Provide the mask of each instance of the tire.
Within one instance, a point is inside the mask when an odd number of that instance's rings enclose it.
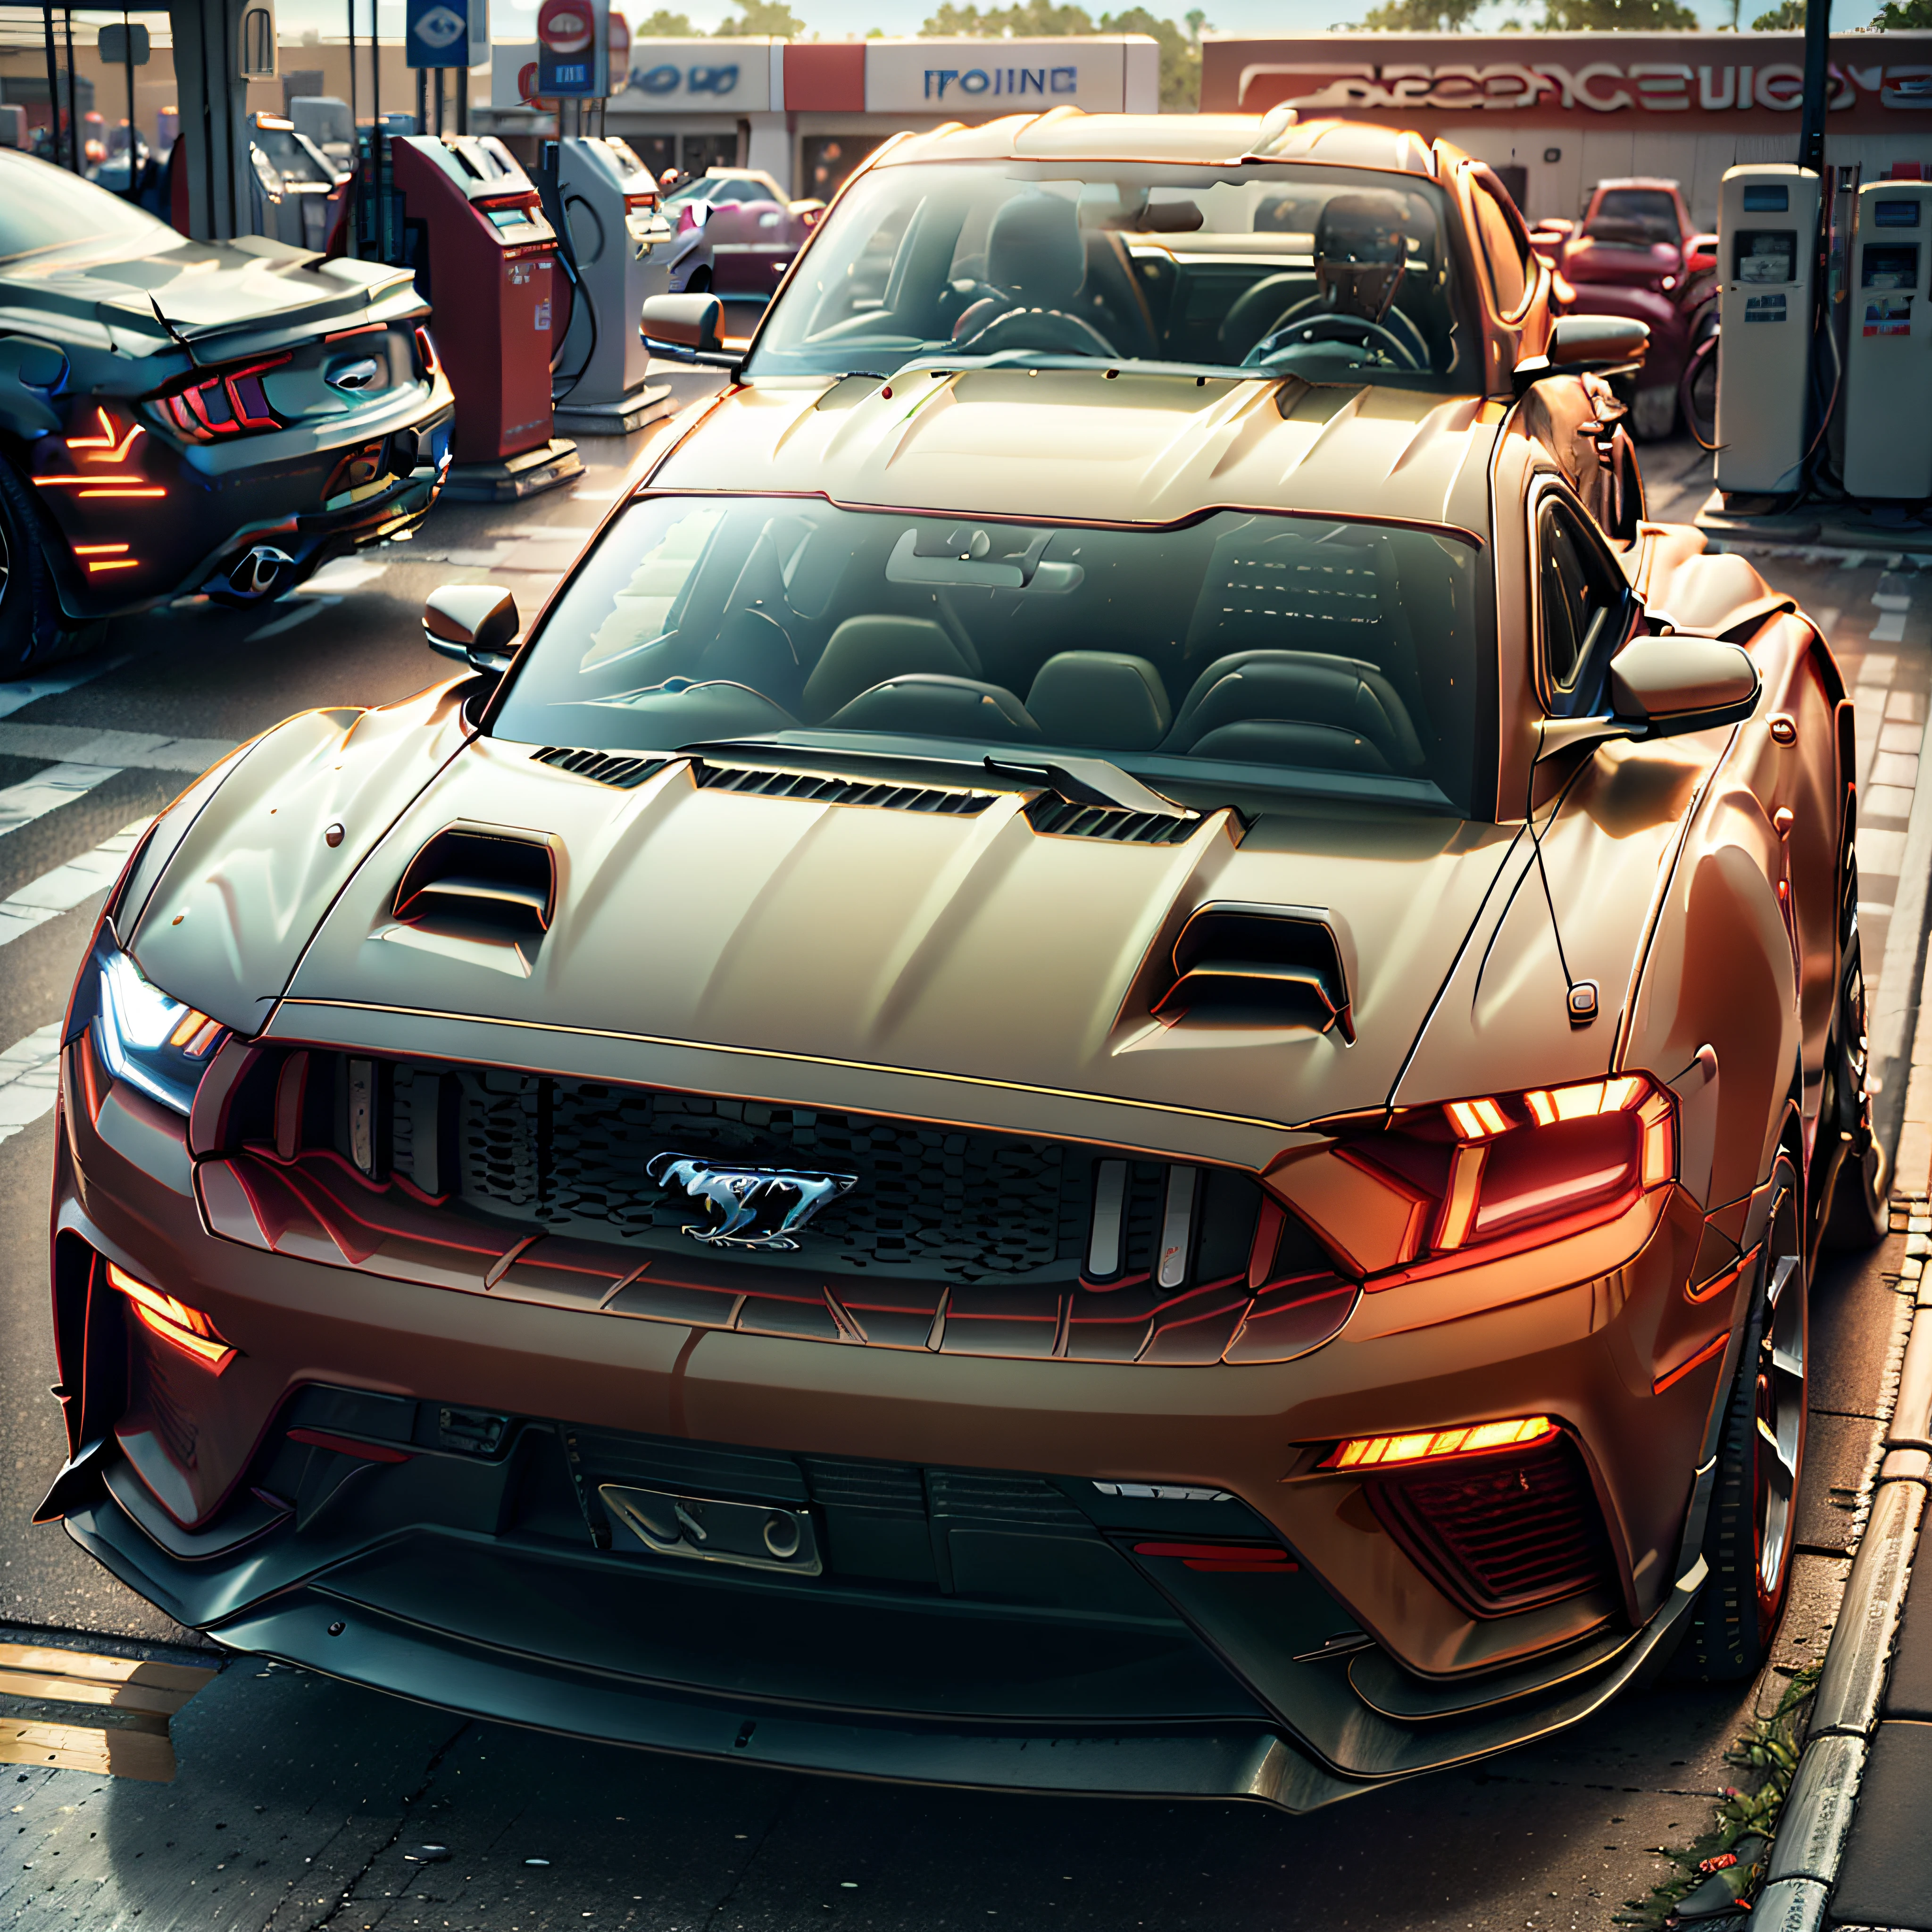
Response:
[[[1889,1231],[1889,1175],[1883,1150],[1874,1137],[1866,1083],[1868,1074],[1867,1012],[1859,935],[1854,920],[1843,965],[1838,1003],[1826,1058],[1826,1081],[1814,1161],[1821,1184],[1814,1189],[1820,1203],[1821,1246],[1832,1250],[1860,1252],[1875,1246]],[[1847,891],[1856,894],[1855,868]]]
[[[1780,1152],[1773,1172],[1773,1199],[1746,1322],[1742,1356],[1727,1402],[1703,1547],[1708,1574],[1691,1617],[1684,1652],[1693,1674],[1706,1682],[1737,1682],[1754,1678],[1765,1663],[1788,1593],[1806,1427],[1808,1298],[1797,1168],[1787,1154]]]
[[[47,558],[50,545],[62,540],[46,526],[27,487],[10,464],[0,458],[0,680],[30,676],[50,665],[86,654],[99,646],[107,630],[103,620],[75,623],[63,610]]]

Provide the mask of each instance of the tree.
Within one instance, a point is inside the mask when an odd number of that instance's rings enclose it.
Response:
[[[634,28],[635,38],[689,38],[702,37],[686,14],[660,8]]]
[[[1157,41],[1160,59],[1160,106],[1162,112],[1195,112],[1198,103],[1200,67],[1199,31],[1207,24],[1204,14],[1198,9],[1187,15],[1189,32],[1138,4],[1096,20],[1078,4],[1056,4],[1056,0],[1016,0],[1005,7],[986,7],[945,0],[920,30],[925,36],[950,38],[1054,38],[1100,32],[1146,34]]]
[[[1887,0],[1877,18],[1871,23],[1874,27],[1884,29],[1932,28],[1932,0]]]
[[[1144,7],[1136,6],[1102,16],[1100,25],[1104,32],[1145,34],[1156,40],[1160,49],[1160,104],[1161,112],[1192,113],[1198,110],[1200,92],[1201,56],[1197,40],[1183,32],[1171,20],[1158,18]]]
[[[1478,9],[1484,0],[1385,0],[1385,3],[1370,8],[1364,16],[1360,26],[1366,30],[1422,33],[1460,31]]]
[[[1803,28],[1805,19],[1805,0],[1783,0],[1772,10],[1757,16],[1752,23],[1754,31],[1772,31]]]
[[[920,30],[926,36],[968,38],[1050,37],[1090,34],[1096,31],[1094,20],[1084,8],[1076,4],[1055,4],[1053,0],[1018,0],[1003,8],[956,4],[956,0],[946,0]]]
[[[740,10],[740,18],[727,17],[714,32],[717,36],[773,36],[792,38],[802,34],[806,22],[781,0],[734,0]]]
[[[1538,26],[1542,31],[1638,31],[1694,30],[1701,25],[1696,12],[1678,0],[1545,0],[1546,13]]]

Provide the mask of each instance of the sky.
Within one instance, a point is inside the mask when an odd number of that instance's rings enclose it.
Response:
[[[1173,0],[1170,6],[1147,0],[1151,10],[1178,19],[1194,4],[1205,5],[1212,25],[1225,31],[1272,34],[1317,33],[1359,14],[1374,0]],[[875,27],[891,34],[915,34],[934,8],[930,0],[790,0],[812,30],[832,38],[865,34]],[[311,26],[332,38],[344,33],[346,0],[277,0],[278,20],[284,40]],[[513,0],[490,0],[491,33],[496,40],[533,38],[536,5],[520,6]],[[1541,9],[1533,0],[1494,0],[1475,17],[1474,26],[1494,28],[1508,18],[1534,17]],[[735,10],[721,0],[692,0],[682,8],[700,27],[710,30]],[[1724,0],[1692,0],[1706,26],[1728,24],[1730,12]],[[384,37],[402,32],[403,8],[400,0],[381,0],[381,26]],[[634,22],[655,10],[658,0],[621,2],[618,8]],[[367,32],[370,0],[356,0],[358,35]],[[1087,0],[1095,16],[1124,0]],[[1747,0],[1747,16],[1760,8]]]

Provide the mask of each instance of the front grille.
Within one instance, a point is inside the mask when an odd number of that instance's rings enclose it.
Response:
[[[683,1240],[682,1229],[703,1221],[702,1203],[648,1180],[646,1167],[660,1154],[721,1156],[755,1166],[850,1172],[859,1185],[821,1210],[799,1234],[800,1249],[816,1264],[848,1271],[890,1270],[962,1281],[1024,1274],[1063,1262],[1072,1274],[1085,1235],[1090,1164],[1060,1142],[494,1070],[464,1069],[455,1074],[461,1198],[482,1208],[596,1239]],[[413,1126],[415,1069],[396,1082],[398,1127]]]
[[[1390,1478],[1370,1484],[1370,1501],[1378,1518],[1409,1555],[1463,1607],[1478,1616],[1498,1616],[1566,1598],[1612,1580],[1610,1555],[1599,1508],[1577,1449],[1568,1438],[1561,1437],[1525,1454],[1484,1456],[1436,1472]]]
[[[1139,1160],[1082,1142],[483,1067],[424,1064],[299,1048],[260,1055],[226,1112],[220,1232],[279,1253],[332,1246],[347,1267],[636,1318],[836,1342],[980,1356],[1178,1365],[1286,1361],[1324,1345],[1344,1324],[1359,1295],[1297,1220],[1272,1206],[1252,1176],[1218,1166]]]

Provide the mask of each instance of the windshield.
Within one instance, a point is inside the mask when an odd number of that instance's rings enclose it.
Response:
[[[1677,241],[1679,229],[1676,202],[1667,191],[1646,189],[1606,190],[1600,197],[1587,231],[1610,238],[1627,238],[1650,242]]]
[[[0,149],[0,262],[61,250],[90,248],[98,253],[102,243],[128,255],[152,254],[184,246],[185,238],[143,211],[68,172],[23,154]]]
[[[1117,530],[838,509],[818,499],[668,496],[638,501],[613,524],[523,653],[491,728],[510,740],[611,752],[671,751],[706,740],[779,734],[780,742],[970,760],[1055,749],[1106,758],[1146,780],[1310,789],[1468,812],[1478,730],[1477,551],[1449,537],[1356,523],[1220,511],[1176,529]]]
[[[768,316],[749,364],[753,374],[892,371],[910,359],[940,356],[1027,362],[1068,357],[1251,369],[1319,380],[1372,380],[1430,389],[1479,388],[1480,334],[1467,324],[1448,248],[1447,206],[1435,185],[1394,175],[1322,166],[1198,167],[1092,161],[1073,166],[1006,162],[883,167],[859,178],[836,208]]]

